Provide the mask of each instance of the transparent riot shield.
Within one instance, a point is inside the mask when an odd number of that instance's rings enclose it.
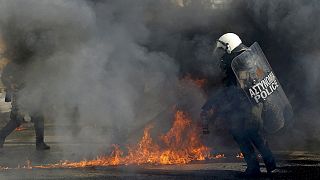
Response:
[[[254,105],[263,105],[261,116],[263,123],[264,129],[269,133],[273,133],[279,130],[291,121],[293,117],[293,113],[292,108],[289,101],[265,56],[258,43],[256,41],[252,46],[233,59],[231,65],[234,72],[242,89],[244,90],[250,101]]]

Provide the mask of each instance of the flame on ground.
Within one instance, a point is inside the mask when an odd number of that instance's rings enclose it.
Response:
[[[19,126],[21,127],[18,127],[14,130],[17,131],[23,131],[28,129],[24,127]]]
[[[244,156],[241,152],[235,156],[238,158],[241,159],[245,158],[244,157]]]
[[[159,144],[152,138],[150,133],[153,127],[154,126],[147,126],[140,141],[136,145],[127,147],[127,153],[124,153],[118,145],[113,145],[113,152],[108,156],[100,156],[93,160],[85,160],[78,162],[69,162],[67,161],[56,164],[41,166],[32,166],[36,168],[77,168],[81,167],[104,166],[127,165],[134,164],[138,165],[143,164],[185,164],[194,161],[199,161],[209,159],[223,158],[225,155],[218,155],[214,156],[210,155],[210,148],[209,148],[202,144],[200,137],[199,129],[197,127],[185,113],[181,111],[176,111],[173,124],[169,131],[159,137]]]
[[[226,158],[225,157],[225,155],[223,154],[218,154],[213,157],[216,159]]]

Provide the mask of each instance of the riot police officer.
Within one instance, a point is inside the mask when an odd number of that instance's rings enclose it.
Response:
[[[276,169],[276,164],[274,158],[264,135],[262,118],[261,117],[261,113],[263,108],[262,104],[252,105],[248,99],[245,93],[240,87],[244,84],[240,84],[232,68],[232,62],[234,58],[248,49],[244,44],[243,46],[241,39],[235,33],[228,33],[221,36],[217,41],[217,42],[214,54],[221,60],[220,67],[224,74],[223,83],[223,87],[218,91],[214,97],[208,100],[202,108],[201,116],[203,127],[203,133],[208,134],[209,132],[208,127],[209,119],[215,118],[217,115],[221,115],[225,120],[229,121],[230,131],[234,139],[238,144],[247,164],[246,175],[253,176],[259,175],[261,173],[254,146],[260,152],[264,161],[266,168],[269,174]]]

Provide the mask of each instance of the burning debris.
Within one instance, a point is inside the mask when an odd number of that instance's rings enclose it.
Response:
[[[244,157],[244,156],[241,152],[237,154],[236,157],[236,158],[243,159]]]
[[[17,131],[23,131],[28,129],[28,128],[21,126],[18,127],[14,130]]]
[[[179,110],[175,112],[173,124],[169,131],[158,138],[159,143],[151,137],[151,131],[153,127],[150,125],[145,128],[143,135],[139,142],[135,145],[128,145],[126,153],[117,145],[113,145],[113,150],[109,156],[100,156],[93,160],[85,160],[78,162],[72,162],[66,161],[61,163],[41,166],[34,166],[37,168],[75,168],[80,167],[103,166],[128,165],[137,164],[135,165],[146,164],[162,165],[169,164],[186,164],[192,161],[200,161],[208,159],[223,158],[225,155],[218,155],[214,156],[210,154],[210,148],[206,146],[201,142],[199,130],[196,124],[188,116],[185,112]]]
[[[214,159],[218,159],[225,158],[225,155],[223,154],[218,154],[214,156]]]
[[[169,107],[173,104],[181,104],[188,113],[181,111],[176,112],[172,127],[165,133],[157,137],[152,133],[158,126],[147,125],[139,142],[126,148],[115,144],[112,151],[109,155],[100,156],[95,159],[76,162],[65,161],[60,163],[41,166],[32,166],[30,162],[26,167],[46,168],[131,165],[150,164],[154,165],[169,164],[182,164],[209,159],[225,158],[224,154],[212,155],[210,149],[201,142],[197,126],[191,119],[197,115],[202,104],[204,89],[208,96],[220,84],[220,75],[217,67],[212,64],[215,60],[212,56],[212,41],[224,31],[234,31],[243,36],[245,42],[257,41],[262,42],[278,74],[282,77],[287,89],[292,91],[289,96],[301,117],[295,130],[295,139],[290,135],[285,142],[280,136],[271,140],[283,147],[289,144],[304,146],[310,137],[318,141],[317,120],[309,120],[318,116],[319,104],[316,100],[319,94],[318,72],[319,66],[317,49],[319,45],[316,18],[307,21],[305,17],[317,17],[319,7],[316,1],[261,1],[243,0],[239,1],[225,0],[174,0],[149,2],[144,0],[138,1],[102,1],[90,0],[68,1],[16,1],[0,0],[0,29],[8,46],[7,53],[3,53],[4,43],[0,42],[0,70],[6,65],[8,60],[26,61],[25,72],[22,77],[27,81],[25,88],[21,91],[22,104],[31,110],[46,111],[47,119],[53,124],[55,135],[64,135],[63,142],[86,142],[91,139],[99,139],[99,143],[96,147],[84,145],[75,152],[80,154],[89,151],[96,155],[97,148],[101,144],[109,145],[130,134],[134,129],[139,129],[161,112],[159,107]],[[180,93],[179,80],[187,82],[187,87],[182,88],[189,93]],[[72,125],[76,133],[70,132],[69,128],[60,128],[62,124]],[[243,154],[232,155],[233,158],[243,159]],[[162,122],[168,122],[169,118],[155,118]],[[15,131],[23,131],[25,127],[18,127]],[[94,127],[88,128],[82,124],[89,124]],[[185,104],[179,102],[182,95]]]

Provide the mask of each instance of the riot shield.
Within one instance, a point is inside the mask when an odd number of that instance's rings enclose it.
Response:
[[[234,72],[241,87],[245,92],[252,105],[263,105],[261,116],[263,123],[264,128],[266,132],[271,133],[276,132],[290,122],[293,117],[293,111],[289,101],[265,56],[258,43],[256,41],[252,46],[233,59],[231,65]]]

